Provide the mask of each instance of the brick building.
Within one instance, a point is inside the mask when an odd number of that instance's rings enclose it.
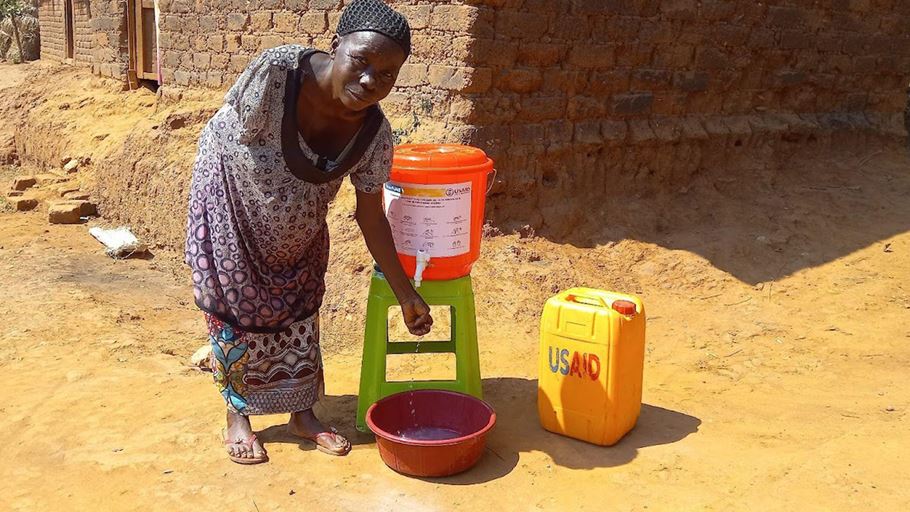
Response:
[[[401,135],[411,139],[459,141],[484,147],[497,161],[500,179],[493,190],[492,213],[501,220],[520,217],[534,225],[544,224],[547,209],[572,197],[640,186],[656,173],[683,181],[701,169],[753,145],[823,138],[836,129],[901,132],[900,115],[905,106],[910,63],[910,2],[895,0],[827,0],[814,2],[731,0],[471,0],[456,3],[434,0],[400,0],[389,2],[407,15],[413,30],[413,53],[384,107]],[[95,73],[125,79],[152,79],[167,87],[225,88],[262,49],[291,42],[327,49],[343,5],[339,0],[41,0],[42,57],[90,65]]]

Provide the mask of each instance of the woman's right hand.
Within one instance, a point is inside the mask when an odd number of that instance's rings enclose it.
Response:
[[[404,321],[411,334],[418,336],[424,336],[430,332],[433,322],[429,307],[421,297],[415,292],[413,296],[400,302]]]

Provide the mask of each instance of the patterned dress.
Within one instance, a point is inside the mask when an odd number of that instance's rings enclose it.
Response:
[[[250,64],[225,97],[225,105],[211,118],[200,136],[190,191],[185,261],[191,267],[195,302],[206,314],[213,351],[212,364],[216,382],[230,410],[243,414],[267,414],[308,410],[317,399],[322,380],[318,316],[325,289],[324,278],[330,249],[326,219],[329,204],[338,192],[343,177],[321,184],[304,181],[290,173],[282,153],[281,138],[282,119],[286,109],[296,112],[296,105],[286,105],[284,91],[288,73],[298,67],[305,48],[293,44],[268,50]],[[359,161],[347,173],[355,187],[362,192],[378,194],[390,173],[393,141],[390,126],[383,117],[381,127]],[[300,148],[305,157],[316,160],[314,153],[298,135]]]

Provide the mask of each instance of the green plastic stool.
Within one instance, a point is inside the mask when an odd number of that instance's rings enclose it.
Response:
[[[451,340],[443,341],[409,342],[389,342],[388,331],[388,311],[390,307],[397,306],[398,302],[383,274],[376,270],[371,280],[368,302],[356,426],[359,431],[367,431],[365,416],[367,409],[378,400],[395,393],[416,389],[437,389],[457,391],[482,398],[482,390],[476,329],[474,297],[470,276],[444,281],[423,281],[418,291],[429,306],[447,305],[451,307]],[[411,354],[415,353],[454,353],[456,357],[456,380],[442,380],[391,382],[386,381],[386,354]]]

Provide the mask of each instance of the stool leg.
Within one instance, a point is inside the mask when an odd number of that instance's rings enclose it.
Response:
[[[455,346],[456,354],[456,370],[457,378],[466,393],[482,399],[482,388],[479,353],[477,335],[474,297],[472,292],[461,296],[455,300],[455,307],[453,308],[456,340]]]
[[[368,430],[365,420],[365,415],[368,408],[381,397],[382,386],[385,381],[386,375],[387,325],[388,306],[382,298],[375,293],[373,283],[369,294],[365,331],[356,424],[357,429],[364,432]]]

